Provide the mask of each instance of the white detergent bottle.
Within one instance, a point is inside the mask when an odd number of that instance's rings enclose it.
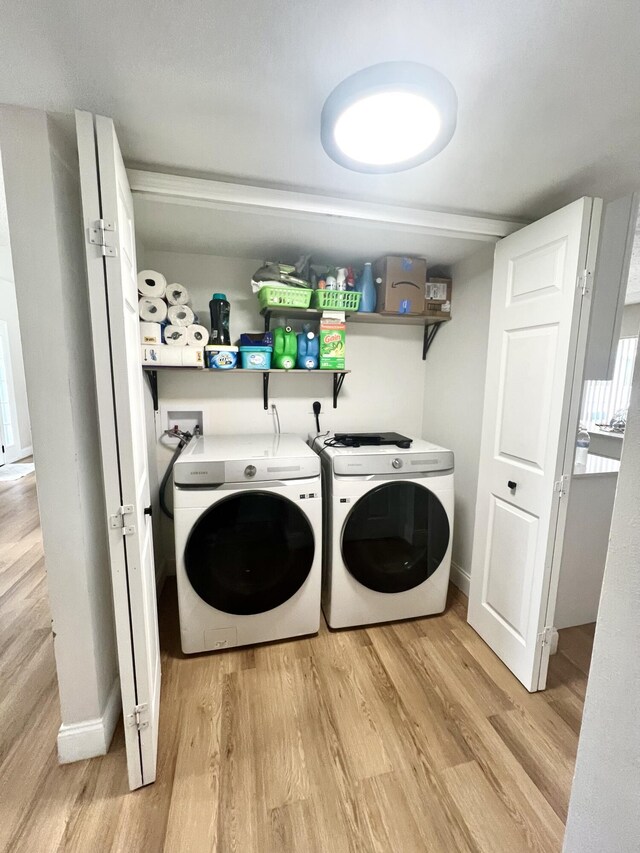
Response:
[[[577,439],[575,461],[576,465],[585,468],[587,464],[590,441],[590,434],[584,426],[580,425],[577,435]]]

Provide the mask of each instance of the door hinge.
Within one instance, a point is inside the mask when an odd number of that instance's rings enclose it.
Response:
[[[577,287],[581,292],[582,296],[591,291],[589,290],[590,278],[592,274],[590,270],[585,269],[578,275],[577,282]]]
[[[134,726],[139,731],[146,729],[149,725],[148,710],[148,704],[145,703],[134,706],[132,714],[127,715],[127,725]]]
[[[109,516],[109,527],[112,529],[122,529],[124,535],[130,535],[136,532],[135,524],[127,524],[125,516],[134,514],[134,506],[131,504],[126,505],[120,506],[117,513]]]
[[[550,645],[552,641],[554,633],[554,630],[552,626],[546,626],[541,633],[538,634],[537,637],[538,644],[543,648]]]
[[[561,498],[566,495],[568,491],[569,479],[569,475],[562,475],[560,479],[554,483],[554,492],[558,492],[559,498]]]
[[[115,232],[115,224],[101,219],[96,221],[93,227],[89,228],[89,243],[100,247],[102,256],[115,257],[117,253],[115,246],[109,239],[108,234]]]

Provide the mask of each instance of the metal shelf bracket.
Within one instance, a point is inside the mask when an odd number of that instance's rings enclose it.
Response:
[[[263,372],[263,402],[264,410],[268,410],[269,384],[269,380],[270,374],[267,372]]]
[[[146,375],[147,375],[152,396],[154,412],[158,412],[159,405],[158,402],[158,385],[157,370],[145,370]]]
[[[440,327],[444,321],[441,321],[430,325],[425,325],[424,330],[423,348],[422,361],[426,360],[427,354]]]
[[[345,379],[346,373],[333,373],[333,409],[337,408],[338,397],[342,388]]]

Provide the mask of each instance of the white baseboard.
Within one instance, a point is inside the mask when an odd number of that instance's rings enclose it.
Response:
[[[470,586],[470,576],[468,572],[456,563],[452,562],[451,565],[450,579],[452,583],[462,591],[468,598]]]
[[[95,757],[106,754],[110,745],[116,725],[122,713],[119,677],[115,678],[101,717],[83,721],[75,724],[61,725],[57,737],[59,763],[64,764]]]
[[[20,448],[13,453],[7,453],[7,461],[10,463],[18,462],[24,459],[33,455],[33,450],[32,446]]]

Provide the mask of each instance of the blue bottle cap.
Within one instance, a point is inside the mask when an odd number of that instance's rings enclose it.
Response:
[[[227,298],[225,294],[221,293],[213,293],[212,298],[214,300],[222,300],[226,301]]]

